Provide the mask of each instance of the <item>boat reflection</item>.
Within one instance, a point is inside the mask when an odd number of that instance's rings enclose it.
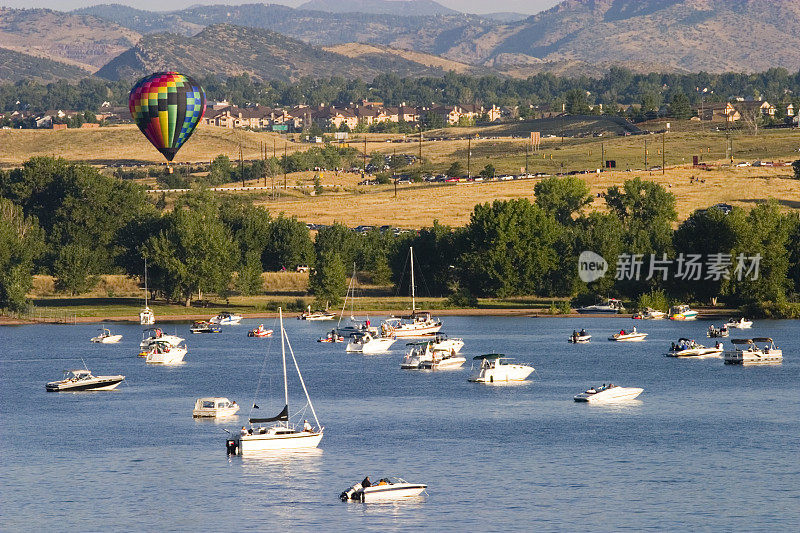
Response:
[[[242,469],[246,475],[263,475],[269,473],[274,473],[276,468],[285,469],[285,474],[302,472],[306,475],[321,472],[323,450],[318,448],[310,449],[282,450],[276,450],[260,452],[250,452],[244,456],[229,456],[229,462],[241,461]]]
[[[586,404],[587,408],[601,410],[605,412],[623,412],[630,411],[643,405],[643,401],[638,399],[628,399],[626,400],[618,400],[594,403],[592,402]]]

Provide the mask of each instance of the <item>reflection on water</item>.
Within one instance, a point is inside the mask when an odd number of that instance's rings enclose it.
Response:
[[[609,400],[601,402],[573,402],[577,404],[583,404],[590,409],[596,409],[609,412],[623,412],[635,409],[641,407],[643,404],[642,400],[638,399],[623,399],[621,400]]]
[[[427,490],[419,495],[391,501],[365,502],[361,502],[350,500],[343,502],[348,513],[357,513],[363,515],[384,516],[396,518],[404,516],[411,509],[423,510],[423,506],[427,503],[428,498]]]
[[[262,451],[258,452],[250,452],[242,456],[229,456],[229,462],[234,463],[240,461],[243,472],[249,475],[262,475],[273,472],[277,469],[286,469],[285,472],[301,470],[306,473],[314,473],[320,470],[322,463],[323,450],[319,448],[312,449]]]

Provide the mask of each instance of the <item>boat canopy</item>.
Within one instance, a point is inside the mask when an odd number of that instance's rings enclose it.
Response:
[[[495,359],[506,358],[506,354],[491,353],[493,354],[486,354],[480,355],[473,357],[473,360],[478,360]]]
[[[730,343],[735,344],[753,344],[753,339],[731,339]],[[769,339],[769,342],[771,342],[771,339]]]
[[[288,410],[288,405],[285,405],[281,412],[277,415],[273,417],[265,418],[250,418],[249,421],[251,424],[256,423],[264,423],[276,421],[289,421]]]
[[[766,337],[760,337],[756,338],[753,338],[752,341],[757,343],[760,342],[765,342],[772,343],[773,341],[773,339]]]
[[[682,337],[678,341],[678,343],[685,342],[695,342],[691,339],[690,339]]]

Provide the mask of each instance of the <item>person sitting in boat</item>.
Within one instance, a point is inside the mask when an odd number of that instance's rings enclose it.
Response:
[[[162,335],[162,331],[160,328],[156,328],[155,331],[155,338],[160,338]]]
[[[576,330],[573,330],[573,334],[572,335],[573,339],[577,338],[578,334]]]
[[[361,483],[362,487],[365,488],[372,486],[372,484],[368,476],[367,475]]]
[[[618,334],[621,335],[625,335],[626,333],[624,329],[621,329],[620,333]]]
[[[587,334],[586,330],[582,328],[579,334],[581,336],[586,336]]]
[[[303,431],[305,432],[309,432],[309,433],[313,432],[312,426],[310,424],[307,420],[304,420]]]
[[[242,426],[241,431],[240,429],[241,436],[246,436],[248,434],[247,430],[245,426]]]
[[[384,478],[380,480],[378,484],[380,486],[384,485],[388,485],[389,483],[388,479],[386,478]]]

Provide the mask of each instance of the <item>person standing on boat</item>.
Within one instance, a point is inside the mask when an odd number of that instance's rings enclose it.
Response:
[[[312,426],[310,424],[307,420],[304,420],[304,422],[303,431],[311,433],[313,430]]]
[[[372,486],[372,484],[368,476],[367,475],[361,483],[362,487],[365,488]]]

